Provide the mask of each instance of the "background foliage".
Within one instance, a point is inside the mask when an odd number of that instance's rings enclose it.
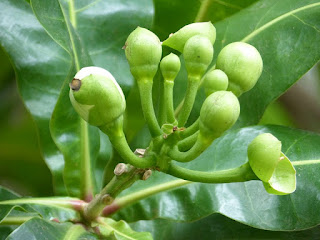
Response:
[[[268,105],[277,99],[319,61],[320,57],[320,2],[313,0],[207,1],[179,1],[159,0],[119,1],[115,0],[101,1],[69,1],[59,0],[49,1],[33,0],[29,2],[18,0],[2,0],[0,4],[0,43],[10,60],[14,69],[20,95],[28,113],[24,109],[15,90],[12,71],[4,53],[2,53],[1,82],[1,117],[1,140],[0,178],[1,184],[15,189],[24,195],[43,196],[55,194],[82,197],[87,194],[87,190],[93,188],[95,194],[101,187],[103,168],[112,153],[108,139],[95,128],[84,125],[74,112],[68,99],[68,83],[79,67],[93,64],[108,69],[115,77],[121,86],[128,100],[127,123],[126,129],[133,149],[148,144],[149,134],[144,130],[142,112],[135,106],[139,101],[122,47],[129,34],[137,25],[151,29],[163,40],[172,32],[194,21],[212,21],[217,29],[217,38],[214,48],[216,57],[223,46],[234,41],[245,41],[255,46],[261,54],[264,62],[263,74],[254,89],[240,97],[241,115],[235,127],[223,137],[213,143],[209,150],[187,166],[199,170],[219,170],[237,166],[246,161],[246,146],[260,132],[271,132],[282,141],[284,151],[292,161],[313,160],[320,159],[319,145],[320,138],[317,134],[285,127],[273,126],[249,127],[259,123]],[[257,182],[213,185],[207,184],[192,184],[153,196],[125,208],[115,215],[115,219],[131,222],[134,229],[141,231],[151,231],[156,239],[194,239],[194,234],[199,231],[204,235],[227,239],[242,238],[249,239],[270,238],[291,239],[316,238],[319,234],[319,228],[294,233],[270,232],[257,229],[276,230],[301,230],[317,226],[320,222],[318,194],[320,184],[317,176],[320,164],[307,161],[296,166],[298,179],[297,192],[288,196],[273,196],[266,194],[261,184]],[[51,213],[58,212],[61,220],[71,219],[72,213],[49,207],[48,214],[41,208],[27,205],[23,209],[42,218],[31,219],[10,235],[9,239],[19,239],[20,234],[33,231],[39,226],[59,231],[62,239],[69,231],[95,239],[96,235],[87,233],[69,223],[57,224],[50,221]],[[137,191],[175,181],[173,177],[158,173],[146,182],[138,183],[121,195],[127,196]],[[270,107],[261,123],[283,123],[292,127],[294,122],[281,107]],[[176,107],[183,98],[186,85],[186,71],[182,68],[175,85],[174,100]],[[190,122],[196,118],[205,95],[200,91]],[[0,216],[5,217],[12,210],[12,206],[0,208]],[[11,233],[12,227],[0,227],[0,237]],[[92,163],[92,171],[81,172],[81,165]],[[2,190],[0,199],[6,200],[10,194]],[[91,149],[87,155],[81,151],[85,148]],[[274,121],[274,115],[284,116]],[[40,140],[38,144],[34,127]],[[36,232],[35,236],[41,236],[42,232]]]

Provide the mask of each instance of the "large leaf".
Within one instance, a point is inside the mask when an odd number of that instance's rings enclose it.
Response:
[[[231,17],[217,24],[217,40],[215,46],[216,53],[220,52],[221,48],[231,42],[238,41],[244,41],[250,43],[258,49],[262,57],[264,64],[263,72],[258,82],[254,88],[240,97],[241,111],[240,119],[237,124],[237,127],[257,124],[264,112],[268,104],[277,98],[298,80],[314,65],[320,60],[320,50],[318,46],[320,39],[320,21],[319,16],[320,4],[318,0],[288,0],[282,1],[270,0],[259,1],[259,2]],[[302,55],[304,60],[299,61]]]
[[[155,240],[160,240],[164,239],[169,240],[192,240],[197,239],[201,234],[201,240],[240,239],[250,240],[265,239],[287,240],[288,239],[295,240],[316,239],[320,239],[320,227],[318,226],[314,228],[302,231],[292,232],[285,231],[281,232],[277,231],[269,231],[256,229],[236,222],[218,214],[213,214],[213,215],[192,223],[181,223],[173,221],[159,219],[146,221],[139,221],[130,225],[138,231],[144,231],[148,230],[152,232]]]
[[[74,110],[69,99],[69,83],[77,71],[86,66],[92,65],[91,60],[68,18],[67,12],[58,0],[52,1],[41,1],[36,0],[31,1],[32,7],[38,19],[48,33],[61,47],[67,51],[70,56],[70,68],[69,73],[65,76],[63,85],[60,96],[52,116],[51,125],[51,131],[53,139],[63,154],[65,159],[64,179],[68,191],[70,195],[80,197],[84,199],[91,199],[93,194],[94,182],[92,169],[95,164],[99,150],[99,141],[100,139],[98,129],[94,127],[90,127]]]
[[[258,49],[262,57],[264,64],[263,72],[257,84],[252,90],[240,97],[241,111],[240,121],[238,121],[238,126],[246,126],[258,123],[264,111],[269,103],[278,97],[284,92],[313,66],[320,60],[320,50],[318,46],[320,39],[320,17],[319,19],[320,4],[318,0],[311,1],[309,0],[297,0],[275,1],[264,0],[259,2],[235,15],[216,25],[218,39],[215,45],[215,49],[219,52],[222,47],[231,42],[236,41],[244,41],[250,43]],[[302,55],[304,60],[299,61]]]
[[[235,220],[257,228],[273,230],[295,230],[308,228],[320,224],[320,208],[318,198],[320,187],[320,181],[316,174],[320,171],[320,151],[318,147],[320,143],[320,136],[312,133],[278,126],[257,126],[234,131],[218,139],[196,160],[184,165],[192,169],[207,171],[211,171],[232,168],[240,165],[247,161],[247,146],[259,133],[270,132],[282,141],[282,150],[295,164],[297,172],[297,190],[292,194],[285,196],[277,196],[268,194],[260,181],[252,181],[244,183],[218,184],[205,184],[193,183],[177,189],[150,197],[120,211],[116,217],[130,221],[135,221],[141,219],[152,219],[156,217],[184,221],[193,221],[215,213],[220,213]],[[148,181],[137,183],[123,193],[127,199],[133,199],[137,190],[147,191],[151,187],[171,185],[179,186],[186,185],[183,181],[159,173],[153,175]]]
[[[27,107],[31,113],[38,127],[39,138],[41,143],[41,147],[44,158],[50,169],[53,175],[53,181],[55,188],[57,194],[64,194],[65,190],[62,177],[62,173],[64,166],[63,156],[58,150],[51,138],[48,126],[57,99],[64,79],[69,67],[67,63],[69,62],[69,57],[46,33],[34,16],[30,7],[27,2],[16,0],[5,0],[0,2],[0,11],[1,15],[0,26],[0,42],[8,54],[14,66],[21,95]]]
[[[74,220],[79,221],[80,217],[79,213],[75,210],[83,203],[79,199],[71,198],[54,197],[48,198],[21,198],[16,194],[4,188],[0,187],[0,222],[5,221],[11,222],[13,217],[17,223],[24,220],[24,219],[36,216],[40,216],[45,219],[49,220],[54,219],[62,222]],[[7,218],[11,218],[10,221]]]
[[[9,240],[32,239],[55,240],[64,239],[73,240],[82,239],[86,239],[90,240],[99,239],[97,235],[87,232],[82,225],[76,225],[69,223],[60,223],[52,222],[37,218],[33,218],[25,223],[15,230],[9,235],[7,239]]]

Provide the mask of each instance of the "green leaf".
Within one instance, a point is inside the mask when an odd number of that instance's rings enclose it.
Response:
[[[256,47],[261,54],[264,64],[263,72],[255,87],[251,90],[240,97],[241,113],[239,121],[237,123],[237,127],[250,125],[258,123],[269,103],[276,99],[298,80],[314,65],[320,60],[320,50],[318,46],[320,39],[320,24],[319,17],[320,3],[316,0],[311,1],[291,0],[280,1],[272,0],[264,0],[258,2],[250,7],[227,19],[216,24],[217,32],[217,39],[214,46],[217,54],[226,44],[236,41],[242,41],[247,42]],[[304,56],[303,61],[295,61],[302,56]]]
[[[130,226],[124,221],[119,221],[117,222],[110,218],[100,218],[98,229],[104,237],[114,237],[111,239],[124,240],[135,240],[133,239],[140,240],[152,240],[152,235],[148,232],[136,232],[130,228]]]
[[[32,239],[58,240],[61,239],[75,240],[80,239],[100,239],[95,235],[91,233],[86,232],[85,228],[81,225],[75,225],[71,223],[60,223],[52,222],[37,218],[33,218],[19,227],[10,234],[7,239],[9,240]]]
[[[201,22],[207,21],[211,21],[214,23],[234,14],[239,11],[257,1],[258,0],[249,0],[235,1],[231,0],[217,1],[208,0],[198,1],[189,0],[181,1],[159,0],[154,0],[155,11],[154,24],[153,30],[160,38],[162,40],[166,39],[170,33],[176,32],[180,28],[197,20]]]
[[[65,194],[65,189],[62,177],[62,173],[64,166],[64,162],[63,157],[55,145],[51,138],[48,126],[50,118],[60,91],[65,75],[68,71],[69,67],[68,65],[69,57],[47,34],[43,29],[34,16],[28,2],[17,0],[5,0],[0,2],[0,12],[2,17],[0,23],[0,42],[8,54],[14,66],[21,96],[37,124],[41,148],[44,158],[52,173],[56,194]]]
[[[247,145],[258,135],[265,132],[270,132],[282,142],[282,150],[293,162],[297,172],[297,188],[294,193],[286,196],[271,195],[266,192],[261,181],[252,181],[244,183],[218,184],[206,184],[194,183],[186,185],[186,182],[174,178],[160,173],[155,173],[145,182],[138,182],[122,194],[129,200],[137,195],[159,186],[165,187],[171,184],[175,186],[185,186],[171,191],[158,194],[141,201],[121,210],[116,216],[129,222],[144,219],[162,218],[183,221],[193,221],[215,213],[220,213],[239,222],[258,228],[272,230],[298,230],[312,227],[320,224],[320,210],[318,196],[320,181],[316,173],[320,171],[320,151],[317,147],[320,143],[320,136],[312,133],[278,126],[255,126],[233,131],[216,140],[202,155],[192,162],[182,165],[195,170],[210,171],[227,169],[239,166],[247,161]]]
[[[81,206],[82,202],[81,200],[73,198],[52,197],[44,198],[21,198],[17,195],[10,191],[4,188],[0,187],[0,221],[3,225],[6,222],[10,223],[14,221],[17,223],[23,222],[27,218],[41,215],[40,216],[48,220],[55,219],[62,222],[66,221],[75,220],[80,220],[80,215],[76,210]],[[7,221],[7,217],[12,218]]]
[[[257,229],[238,223],[219,214],[213,214],[213,215],[192,223],[180,223],[178,222],[160,219],[147,221],[140,221],[130,224],[136,231],[152,231],[155,240],[160,240],[164,239],[169,240],[191,240],[198,239],[201,234],[201,240],[224,239],[243,239],[248,240],[267,239],[288,240],[286,239],[294,240],[319,239],[320,235],[320,226],[307,230],[290,232],[286,231],[281,232],[277,231],[269,231]]]
[[[53,139],[61,151],[64,155],[65,161],[64,178],[68,193],[72,196],[76,196],[85,199],[90,199],[93,195],[94,182],[92,169],[94,168],[99,150],[100,138],[98,128],[89,126],[74,110],[69,99],[69,83],[77,71],[86,66],[92,65],[90,58],[74,29],[62,4],[58,0],[47,2],[48,1],[31,0],[32,7],[38,19],[48,33],[61,47],[67,51],[71,58],[69,74],[65,77],[63,86],[50,123],[50,128]],[[70,19],[74,13],[70,11]],[[72,24],[76,26],[76,21]]]

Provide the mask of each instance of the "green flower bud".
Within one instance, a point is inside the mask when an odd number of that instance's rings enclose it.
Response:
[[[173,81],[176,77],[180,70],[180,66],[181,66],[180,60],[178,56],[172,53],[171,53],[165,57],[161,60],[160,67],[162,74],[165,80],[168,80]]]
[[[275,137],[269,133],[259,134],[249,145],[248,148],[248,155],[249,163],[252,169],[256,176],[264,182],[268,182],[271,178],[278,163],[280,159],[281,153],[281,142]]]
[[[201,35],[208,38],[210,41],[212,46],[214,44],[216,37],[216,30],[214,26],[213,26],[211,22],[201,22],[199,23],[193,23],[185,26],[179,30],[175,33],[169,36],[169,38],[164,41],[163,45],[167,46],[180,52],[182,52],[184,48],[184,46],[187,41],[187,40],[196,35]]]
[[[218,69],[216,69],[207,73],[204,77],[203,84],[204,82],[204,88],[206,96],[208,96],[217,91],[223,91],[227,90],[228,86],[228,76],[222,71]]]
[[[86,121],[90,124],[96,126],[103,126],[117,120],[124,113],[126,106],[124,95],[120,87],[112,75],[107,70],[97,67],[85,67],[78,72],[70,84],[70,90],[69,95],[71,103],[78,114]]]
[[[162,54],[162,48],[161,43],[158,37],[152,32],[144,28],[137,27],[129,36],[125,44],[125,54],[130,66],[130,70],[133,76],[138,80],[152,80],[155,75],[157,71],[158,67]]]
[[[209,96],[204,102],[201,109],[200,114],[200,124],[199,126],[201,134],[211,139],[214,139],[222,135],[222,133],[231,128],[238,118],[240,113],[240,105],[238,100],[236,96],[232,92],[226,91],[217,91]]]
[[[262,72],[263,66],[262,58],[256,48],[249,44],[241,42],[234,42],[224,47],[219,54],[217,59],[216,68],[220,69],[226,73],[229,79],[229,83],[228,90],[232,91],[236,96],[240,96],[243,93],[253,88],[256,83]]]
[[[189,39],[186,43],[183,50],[183,53],[185,61],[186,68],[189,76],[201,78],[207,69],[212,60],[213,56],[213,48],[212,44],[207,37],[202,36],[200,35],[196,35]]]
[[[282,153],[281,154],[280,160],[278,163],[276,167],[272,176],[268,182],[263,182],[265,188],[268,193],[278,195],[284,195],[289,194],[295,191],[296,189],[296,171],[293,166],[289,159]]]

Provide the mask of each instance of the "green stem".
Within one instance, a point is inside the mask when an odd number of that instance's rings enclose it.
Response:
[[[142,172],[138,169],[131,166],[125,166],[126,170],[113,177],[111,181],[106,185],[100,193],[96,195],[94,199],[88,204],[85,207],[83,212],[84,216],[87,220],[91,221],[95,219],[100,215],[103,210],[105,206],[111,204],[116,196],[124,190],[132,185],[137,180],[141,179],[141,175]]]
[[[178,147],[179,151],[183,152],[187,151],[191,148],[193,147],[196,142],[198,137],[198,133],[199,133],[198,131],[196,132],[190,136],[182,140],[178,143]]]
[[[141,102],[143,113],[152,137],[156,137],[162,134],[162,132],[159,126],[155,113],[153,105],[152,94],[152,88],[153,82],[149,80],[139,80],[138,83],[139,90],[140,94]]]
[[[91,166],[89,141],[88,124],[82,118],[81,121],[81,141],[80,139],[81,145],[81,180],[82,178],[81,185],[81,198],[87,201],[92,199],[93,192],[94,186],[92,176],[91,174],[92,172]]]
[[[184,138],[188,137],[192,135],[199,130],[199,125],[200,119],[198,116],[198,118],[193,124],[188,127],[183,131],[180,133],[180,137],[183,138]]]
[[[174,115],[173,98],[173,93],[174,81],[172,80],[165,80],[164,83],[164,97],[166,108],[166,110],[167,122],[172,123],[174,123],[176,120]]]
[[[176,161],[183,162],[188,162],[193,160],[199,156],[212,142],[214,140],[210,139],[205,138],[200,132],[197,134],[197,138],[194,144],[191,149],[190,148],[187,152],[183,152],[179,151],[178,146],[176,146],[169,151],[168,154],[169,157]]]
[[[120,118],[115,121],[110,125],[106,125],[99,128],[108,135],[111,142],[113,146],[124,161],[138,168],[148,168],[156,165],[155,159],[151,155],[143,158],[139,157],[132,152],[125,137],[123,130],[123,117],[121,116]]]
[[[248,162],[238,167],[231,169],[209,172],[197,171],[188,169],[172,164],[170,166],[167,173],[173,176],[190,181],[196,182],[209,183],[224,183],[239,182],[243,182],[253,180],[259,180],[252,170]]]
[[[111,157],[107,163],[104,170],[103,177],[103,185],[105,185],[110,182],[114,175],[114,173],[113,171],[117,164],[124,161],[122,159],[115,148],[114,147],[112,151],[112,155]]]
[[[213,1],[211,0],[203,0],[201,4],[197,15],[194,21],[195,22],[202,22],[207,20],[207,16],[209,8]]]
[[[35,217],[36,216],[21,216],[17,217],[9,216],[7,217],[0,222],[0,225],[20,225],[31,219]]]
[[[178,125],[179,127],[183,127],[187,121],[191,112],[196,96],[200,80],[200,78],[196,77],[189,77],[188,82],[188,84],[185,98],[184,99],[183,105],[180,112],[178,120]]]
[[[165,191],[192,183],[193,182],[182,180],[173,180],[175,181],[168,182],[144,189],[122,197],[117,199],[110,205],[105,207],[106,208],[102,211],[104,216],[108,216],[112,214],[121,208],[123,208],[138,201],[146,198],[159,193]]]
[[[159,118],[158,116],[159,121],[159,125],[161,126],[166,122],[167,116],[167,106],[165,100],[166,96],[165,98],[164,80],[162,76],[160,76],[159,94]]]

